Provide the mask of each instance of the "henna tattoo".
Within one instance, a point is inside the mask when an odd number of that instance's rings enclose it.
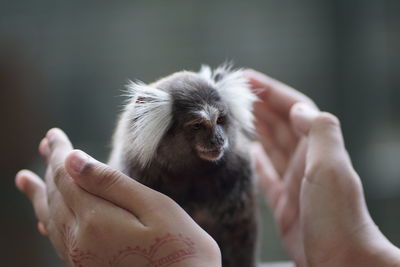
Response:
[[[63,225],[62,231],[64,239],[64,244],[67,249],[71,263],[76,267],[85,267],[85,264],[95,264],[95,266],[104,267],[117,267],[123,265],[125,261],[132,257],[140,257],[140,259],[143,263],[142,267],[166,267],[171,265],[196,256],[195,244],[191,239],[180,234],[175,235],[170,233],[154,240],[153,244],[146,248],[139,246],[127,246],[120,250],[111,257],[111,260],[106,261],[102,259],[88,250],[84,251],[78,248],[76,239],[70,227]],[[171,245],[171,243],[176,243],[173,249],[165,251],[167,245]],[[163,248],[163,252],[159,251]]]
[[[146,249],[139,246],[133,248],[129,246],[119,251],[118,255],[114,256],[111,266],[117,266],[124,259],[130,256],[134,255],[138,255],[146,259],[149,263],[145,266],[154,267],[164,267],[191,257],[194,257],[195,253],[194,242],[189,239],[181,234],[176,235],[168,234],[160,238],[156,238],[155,242],[150,246]],[[173,243],[171,242],[178,242],[180,248],[172,251],[166,255],[158,255],[160,248],[167,244]]]
[[[84,267],[83,263],[89,261],[96,263],[99,267],[103,266],[100,259],[94,254],[89,251],[84,251],[80,250],[77,246],[77,242],[74,234],[69,226],[63,225],[62,228],[64,246],[65,246],[67,250],[68,256],[72,264],[76,267]]]

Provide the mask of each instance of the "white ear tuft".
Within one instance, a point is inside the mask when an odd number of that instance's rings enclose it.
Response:
[[[133,155],[133,160],[138,160],[140,165],[144,167],[149,164],[154,155],[161,140],[168,129],[172,120],[172,102],[171,97],[168,93],[164,91],[145,84],[141,82],[131,82],[127,85],[131,98],[125,109],[125,111],[121,118],[120,127],[126,127],[122,130],[127,143],[124,149],[129,156]]]
[[[202,64],[204,65],[201,65],[200,71],[198,73],[199,75],[208,81],[212,83],[214,83],[212,75],[212,71],[210,67],[211,66],[206,65]]]
[[[218,91],[223,99],[227,104],[233,117],[237,120],[240,126],[246,131],[251,132],[254,130],[254,126],[253,103],[258,99],[255,94],[251,91],[250,87],[246,78],[245,78],[241,69],[237,70],[231,70],[231,66],[229,63],[218,68],[214,72],[214,76],[218,74],[221,76],[220,78],[214,77],[217,81],[216,82],[216,86]]]

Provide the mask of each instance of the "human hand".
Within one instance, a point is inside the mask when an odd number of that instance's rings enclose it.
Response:
[[[67,136],[60,130],[53,128],[41,142],[39,150],[48,162],[45,183],[35,174],[26,170],[18,173],[16,177],[16,185],[31,201],[39,222],[38,226],[41,233],[49,237],[60,257],[71,266],[217,266],[221,266],[221,258],[219,249],[214,240],[191,219],[172,199],[141,184],[78,150],[73,151]]]
[[[367,210],[360,180],[353,168],[345,148],[338,119],[331,114],[320,112],[309,99],[292,89],[259,73],[252,71],[248,73],[254,87],[265,88],[261,95],[263,102],[256,109],[256,115],[261,123],[257,128],[260,135],[268,131],[274,131],[273,127],[278,127],[292,133],[292,140],[297,140],[293,136],[295,130],[301,136],[288,162],[283,170],[283,176],[274,167],[277,161],[274,157],[273,150],[270,157],[268,152],[277,147],[275,139],[261,138],[264,146],[255,148],[257,170],[263,183],[268,202],[273,212],[285,245],[292,259],[300,266],[397,266],[400,261],[399,251],[382,235],[373,222]],[[282,125],[277,124],[278,119],[264,112],[275,112],[280,111]],[[288,144],[297,143],[292,141],[287,137]],[[286,136],[282,132],[279,136]]]
[[[308,266],[400,266],[400,250],[387,240],[372,220],[367,208],[360,178],[354,169],[345,147],[339,121],[334,115],[324,112],[320,112],[302,103],[297,103],[291,109],[291,116],[292,124],[302,135],[307,136],[308,142],[304,177],[301,184],[300,193],[300,227],[302,235],[305,254]]]
[[[255,103],[254,108],[256,130],[258,139],[261,145],[256,146],[254,150],[256,165],[256,169],[265,195],[272,212],[282,241],[291,259],[295,260],[298,265],[305,266],[306,261],[304,252],[299,219],[299,198],[301,181],[304,175],[304,168],[307,144],[305,138],[298,135],[294,130],[290,121],[290,109],[295,103],[300,102],[307,103],[317,109],[315,105],[309,98],[292,88],[259,72],[252,70],[248,70],[244,73],[250,84],[257,94],[261,101]]]

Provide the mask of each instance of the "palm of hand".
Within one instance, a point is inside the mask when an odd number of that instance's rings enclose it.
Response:
[[[275,219],[282,241],[288,252],[290,257],[300,264],[305,262],[304,249],[300,230],[299,209],[299,197],[301,182],[304,174],[306,150],[306,140],[298,138],[291,126],[289,116],[283,116],[261,103],[257,103],[255,109],[257,134],[261,145],[256,150],[256,167],[262,187],[265,192],[266,198]]]

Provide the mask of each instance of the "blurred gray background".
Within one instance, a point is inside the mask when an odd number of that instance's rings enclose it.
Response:
[[[148,83],[160,77],[182,69],[197,70],[203,62],[215,66],[226,60],[233,60],[237,66],[254,68],[286,82],[313,98],[321,108],[337,114],[341,119],[348,148],[356,169],[361,175],[367,196],[368,205],[375,221],[390,240],[400,247],[400,112],[400,0],[336,0],[192,1],[56,1],[0,0],[0,170],[0,244],[1,266],[24,266],[39,267],[62,266],[47,240],[38,234],[34,215],[29,202],[14,188],[14,175],[20,168],[30,168],[43,175],[43,162],[38,156],[36,147],[48,128],[58,126],[65,130],[75,145],[102,160],[106,160],[109,149],[110,138],[123,98],[119,97],[128,79],[140,79]],[[287,259],[276,236],[274,227],[267,212],[264,227],[263,259],[270,261]]]

